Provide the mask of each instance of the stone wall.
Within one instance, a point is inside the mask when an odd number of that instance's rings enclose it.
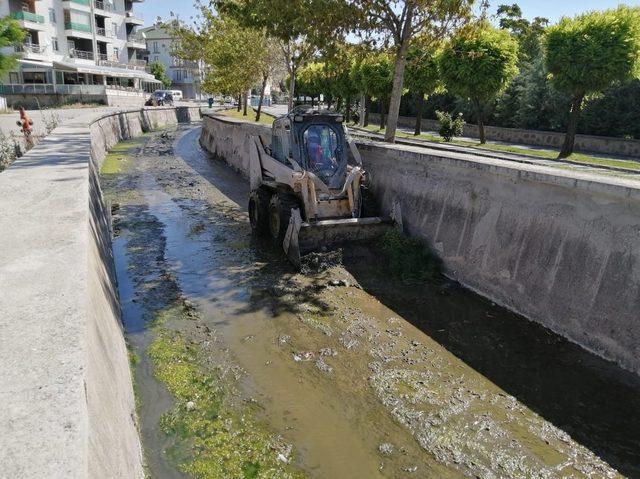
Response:
[[[0,292],[0,361],[4,368],[0,386],[0,461],[3,477],[38,478],[142,478],[144,473],[128,356],[121,324],[110,239],[109,214],[102,200],[97,174],[106,150],[118,142],[152,128],[200,118],[198,108],[157,108],[107,114],[91,113],[67,122],[0,175]]]
[[[374,192],[386,213],[399,203],[406,232],[421,238],[439,253],[450,276],[478,293],[543,325],[579,344],[640,374],[640,181],[635,176],[607,177],[567,170],[477,157],[473,155],[370,142],[359,142],[365,168],[371,173]],[[268,128],[235,120],[220,120],[213,116],[204,118],[202,145],[241,171],[246,172],[249,158],[247,146],[250,135],[268,133]]]
[[[487,140],[499,141],[510,143],[536,146],[559,150],[564,140],[564,133],[485,126]],[[575,150],[579,152],[606,154],[635,157],[640,160],[640,140],[584,135],[576,135]],[[439,131],[439,123],[435,120],[423,119],[422,124],[423,131]],[[478,127],[472,124],[465,124],[463,135],[472,138],[479,138]],[[413,129],[415,125],[415,118],[409,117],[400,117],[398,122],[400,126]],[[370,113],[370,124],[379,125],[379,114]]]

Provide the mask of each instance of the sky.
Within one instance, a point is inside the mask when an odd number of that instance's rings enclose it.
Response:
[[[495,13],[498,4],[505,4],[518,3],[522,9],[524,18],[532,19],[537,16],[549,18],[553,23],[563,16],[571,16],[585,11],[615,7],[622,3],[632,6],[640,6],[640,0],[628,0],[624,1],[614,0],[496,0],[491,0],[491,13]],[[171,10],[187,21],[195,12],[192,0],[146,0],[137,6],[137,10],[142,12],[147,26],[152,24],[156,17],[160,16],[164,19],[169,19]]]

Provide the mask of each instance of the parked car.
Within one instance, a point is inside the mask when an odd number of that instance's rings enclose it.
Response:
[[[145,103],[146,106],[173,106],[174,102],[173,95],[168,91],[160,90],[156,90]]]

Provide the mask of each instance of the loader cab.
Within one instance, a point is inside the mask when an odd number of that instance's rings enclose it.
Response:
[[[313,110],[309,107],[303,108],[298,107],[288,114],[274,121],[271,150],[273,157],[282,163],[289,164],[296,169],[312,172],[330,188],[341,188],[345,180],[349,158],[349,152],[343,122],[343,116],[337,113],[326,110]]]

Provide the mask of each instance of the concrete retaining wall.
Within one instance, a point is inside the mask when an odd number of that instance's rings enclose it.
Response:
[[[108,214],[103,204],[97,173],[107,148],[148,128],[199,118],[199,108],[129,110],[108,115],[92,113],[66,123],[0,175],[0,312],[0,363],[4,366],[0,385],[0,452],[1,476],[14,478],[142,478],[144,474],[128,357],[121,326],[110,239]]]
[[[396,202],[400,203],[405,231],[423,239],[440,253],[450,276],[479,293],[640,374],[640,181],[634,176],[614,178],[546,167],[475,157],[471,155],[362,141],[359,145],[366,169],[371,173],[374,191],[388,213]],[[267,127],[205,116],[202,145],[241,171],[247,171],[249,154],[246,147],[249,135],[269,133]]]
[[[485,126],[486,134],[488,140],[550,148],[559,150],[564,140],[564,133]],[[609,154],[619,156],[628,156],[640,159],[640,140],[584,135],[576,135],[575,149],[579,152]],[[463,135],[472,138],[479,138],[478,126],[471,124],[465,124]],[[435,120],[423,119],[422,124],[423,131],[439,131],[439,123]],[[409,117],[399,117],[399,125],[413,129],[415,125],[415,118]],[[370,113],[370,124],[379,125],[379,114]]]

